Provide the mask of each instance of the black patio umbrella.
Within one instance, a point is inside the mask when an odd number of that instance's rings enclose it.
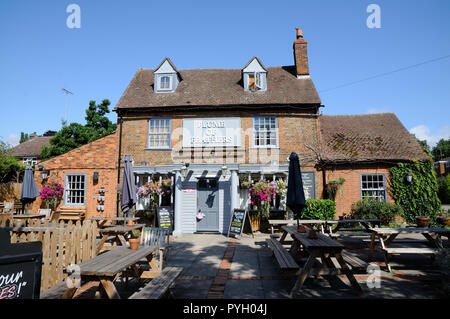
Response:
[[[303,210],[306,206],[306,201],[304,193],[303,185],[300,168],[298,155],[294,152],[292,152],[289,158],[290,163],[289,164],[288,187],[287,194],[287,200],[286,205],[292,210],[295,215],[297,219],[297,226],[299,226],[299,221],[300,215]]]
[[[23,180],[20,198],[20,200],[22,203],[22,208],[24,208],[24,206],[29,204],[35,201],[36,197],[40,196],[40,192],[39,192],[35,182],[34,179],[34,174],[30,165],[28,165],[25,170],[24,178]]]
[[[130,209],[136,204],[136,199],[137,193],[132,166],[132,159],[130,155],[126,155],[124,158],[124,168],[123,183],[121,201],[121,208],[124,215],[129,213]]]

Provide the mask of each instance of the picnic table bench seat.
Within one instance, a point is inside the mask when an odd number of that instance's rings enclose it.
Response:
[[[444,248],[431,248],[423,247],[425,248],[418,247],[410,248],[394,247],[396,248],[387,247],[381,250],[389,254],[409,254],[436,254],[442,250]]]
[[[67,285],[65,281],[48,289],[40,293],[40,299],[60,299],[61,297],[65,292],[67,288]]]
[[[291,255],[283,246],[280,242],[274,239],[268,239],[266,240],[268,245],[272,250],[275,257],[281,269],[281,270],[285,271],[294,270],[298,270],[299,266]]]
[[[347,250],[343,250],[341,254],[344,260],[351,268],[353,272],[353,273],[360,274],[364,273],[365,274],[367,272],[367,268],[370,264],[366,262],[359,258],[359,256],[355,253]]]
[[[181,273],[184,268],[178,267],[165,267],[162,271],[158,276],[153,279],[141,289],[130,296],[129,299],[160,299],[166,296],[171,297],[171,293],[169,289],[172,284]]]

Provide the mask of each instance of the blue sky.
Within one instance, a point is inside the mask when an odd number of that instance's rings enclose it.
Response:
[[[343,85],[441,57],[450,55],[450,0],[419,1],[415,0],[383,1],[379,0],[263,1],[175,1],[169,2],[148,0],[108,1],[93,0],[49,1],[1,0],[0,5],[0,106],[2,117],[0,128],[0,138],[12,144],[17,143],[21,132],[42,134],[48,130],[59,130],[65,114],[65,97],[62,87],[75,93],[69,97],[68,122],[85,123],[85,110],[91,100],[109,99],[114,107],[138,68],[155,68],[168,55],[178,69],[205,68],[241,68],[256,54],[266,66],[293,65],[292,44],[295,38],[295,27],[301,27],[308,42],[310,73],[325,106],[323,114],[364,114],[378,112],[394,112],[407,128],[432,144],[442,137],[450,138],[450,58],[440,60],[351,85]],[[67,28],[67,6],[74,3],[81,7],[81,29]],[[366,24],[368,4],[377,4],[381,10],[381,28],[369,29]],[[113,112],[109,117],[115,121],[117,116]]]

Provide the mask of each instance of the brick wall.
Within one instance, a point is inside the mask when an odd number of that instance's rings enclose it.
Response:
[[[44,162],[39,163],[44,166],[44,170],[50,170],[48,182],[57,182],[64,185],[64,175],[70,173],[86,173],[86,218],[97,216],[107,216],[111,217],[116,216],[116,204],[117,194],[116,190],[117,182],[118,135],[117,132],[96,141]],[[101,187],[105,187],[105,200],[104,204],[105,210],[102,212],[97,211],[97,207],[98,203],[97,199],[99,195],[98,191]],[[43,187],[43,182],[39,170],[35,174],[35,180],[39,190]],[[45,208],[45,204],[38,197],[33,206],[34,212],[39,208]],[[96,170],[99,174],[98,183],[94,183],[93,176]],[[63,207],[63,199],[59,205]]]
[[[351,204],[361,199],[361,195],[360,174],[367,173],[384,173],[387,181],[387,188],[389,184],[389,166],[378,166],[374,164],[372,165],[364,165],[342,166],[326,170],[325,177],[326,175],[325,184],[329,181],[344,177],[345,181],[339,190],[336,196],[336,208],[337,214],[336,218],[350,212]],[[320,194],[323,194],[324,183],[323,182],[323,172],[320,172],[320,178],[316,181],[320,184],[318,187],[320,191]],[[393,204],[394,202],[387,189],[387,201]]]
[[[150,150],[146,149],[148,127],[148,119],[152,116],[156,117],[165,115],[147,113],[124,117],[122,140],[122,155],[131,154],[136,166],[145,161],[148,165],[165,165],[184,162],[193,163],[243,163],[268,164],[275,160],[282,164],[286,164],[286,158],[294,151],[311,166],[314,162],[316,151],[318,154],[317,119],[313,111],[306,113],[232,112],[226,112],[227,117],[241,117],[241,147],[235,148],[200,148],[187,150],[182,148],[182,126],[183,118],[220,117],[217,113],[212,112],[186,113],[171,113],[172,123],[172,150]],[[270,115],[277,115],[279,130],[279,149],[251,149],[251,119],[253,114]]]

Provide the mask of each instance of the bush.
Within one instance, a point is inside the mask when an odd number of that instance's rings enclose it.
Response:
[[[439,192],[438,192],[441,202],[446,204],[450,203],[450,174],[446,175],[448,176],[443,176],[439,177],[437,181],[438,181]]]
[[[306,208],[302,211],[301,216],[302,219],[321,220],[330,220],[334,218],[336,211],[336,205],[334,201],[329,199],[325,200],[321,199],[308,199],[306,202]]]
[[[388,225],[395,220],[395,216],[404,216],[404,212],[401,206],[399,205],[389,203],[381,202],[375,199],[364,199],[356,202],[352,204],[351,210],[350,217],[356,219],[380,219],[383,226],[384,225]]]

